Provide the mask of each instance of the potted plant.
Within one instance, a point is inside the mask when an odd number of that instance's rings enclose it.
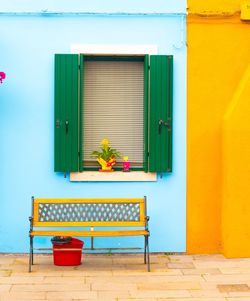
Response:
[[[110,147],[110,143],[108,139],[106,138],[104,138],[101,142],[101,148],[100,146],[101,151],[93,151],[91,155],[94,159],[95,157],[97,161],[101,166],[101,170],[100,168],[99,171],[104,172],[110,172],[114,171],[112,167],[116,163],[116,159],[120,157],[121,156],[119,152],[115,149]]]

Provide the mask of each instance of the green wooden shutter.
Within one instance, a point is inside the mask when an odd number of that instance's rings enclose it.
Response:
[[[149,111],[149,172],[172,172],[172,96],[173,74],[173,57],[165,55],[152,55],[150,58],[150,79],[149,86],[150,90]]]
[[[78,171],[79,164],[78,153],[79,149],[78,144],[78,75],[78,55],[74,54],[56,54],[55,57],[55,161],[54,170],[57,172],[65,172]]]

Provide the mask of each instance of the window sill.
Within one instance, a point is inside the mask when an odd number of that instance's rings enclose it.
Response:
[[[146,173],[142,171],[134,171],[128,172],[116,171],[108,173],[103,173],[96,171],[86,171],[82,172],[71,172],[70,175],[70,181],[75,182],[129,182],[148,182],[157,181],[157,174],[155,173]]]

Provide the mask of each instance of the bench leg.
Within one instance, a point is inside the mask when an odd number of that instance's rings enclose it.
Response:
[[[94,250],[94,237],[91,237],[91,250]]]
[[[148,268],[148,272],[150,272],[150,265],[149,250],[149,236],[146,236],[146,241],[147,255],[147,260]]]
[[[33,238],[34,237],[30,236],[30,246],[29,261],[29,272],[31,272],[31,266],[33,263]]]
[[[31,264],[34,265],[33,254],[34,256],[33,242],[33,238],[35,237],[32,237],[32,251]]]

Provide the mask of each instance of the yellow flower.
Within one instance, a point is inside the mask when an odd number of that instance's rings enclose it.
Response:
[[[101,145],[105,148],[108,147],[109,143],[109,140],[106,138],[105,138],[101,141]]]

